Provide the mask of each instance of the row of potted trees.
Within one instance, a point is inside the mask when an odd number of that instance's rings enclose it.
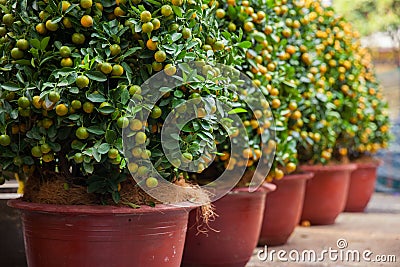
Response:
[[[246,53],[246,65],[242,65],[242,69],[259,85],[271,104],[277,126],[285,126],[277,131],[278,146],[274,166],[266,180],[277,184],[277,190],[268,195],[262,228],[258,243],[262,245],[280,245],[286,243],[297,224],[302,220],[305,225],[314,224],[332,224],[342,211],[363,211],[372,195],[376,178],[376,169],[380,162],[370,157],[379,149],[386,147],[389,139],[387,128],[389,123],[386,111],[387,105],[382,99],[382,94],[374,76],[371,60],[364,49],[360,47],[359,36],[343,18],[337,17],[332,9],[322,7],[319,1],[283,1],[279,3],[261,4],[257,1],[227,2],[220,5],[216,13],[222,28],[237,31],[239,26],[248,40],[252,41],[253,45]],[[184,262],[208,262],[207,258],[197,257],[193,259],[188,258],[185,253]],[[189,237],[188,250],[194,255],[193,242]],[[216,247],[211,245],[205,254],[211,254]],[[293,174],[298,164],[301,169]],[[243,216],[238,212],[238,222]],[[244,248],[240,247],[235,252],[239,253]],[[268,17],[267,22],[259,18]],[[224,249],[215,254],[222,254]],[[205,238],[204,247],[208,243]]]
[[[360,211],[364,209],[373,190],[374,178],[365,170],[376,169],[378,162],[370,156],[387,145],[389,122],[386,109],[367,51],[360,46],[359,37],[347,22],[317,0],[247,1],[134,0],[26,1],[1,1],[1,35],[0,154],[2,171],[17,173],[19,178],[26,181],[24,199],[10,202],[11,206],[23,210],[27,258],[30,266],[55,266],[61,262],[67,266],[125,266],[133,264],[141,266],[180,266],[185,242],[183,265],[245,265],[257,243],[272,245],[285,243],[299,221],[314,224],[330,224],[343,210]],[[165,205],[185,202],[203,206],[188,213],[189,208]],[[240,181],[234,189],[219,179],[224,172],[230,179]],[[178,133],[165,136],[163,131],[171,125],[178,126]],[[221,187],[227,195],[211,205],[207,203],[224,195],[214,190]],[[254,193],[249,193],[266,180]]]

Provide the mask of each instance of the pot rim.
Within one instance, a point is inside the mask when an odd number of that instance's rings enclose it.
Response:
[[[264,182],[261,186],[256,189],[253,187],[241,187],[232,189],[230,193],[229,191],[229,194],[234,193],[268,193],[272,192],[276,190],[277,186],[271,183],[268,183]]]
[[[384,164],[383,160],[379,159],[374,159],[368,162],[354,162],[354,164],[356,164],[358,169],[359,169],[376,168]]]
[[[339,171],[353,171],[357,168],[357,164],[351,163],[349,164],[344,164],[324,165],[301,165],[300,168],[301,170],[306,171],[316,172],[316,171],[320,172]]]
[[[7,206],[17,209],[32,212],[52,213],[67,214],[81,215],[85,214],[96,215],[105,215],[109,214],[122,215],[128,215],[145,214],[157,212],[161,213],[165,212],[180,211],[185,210],[188,212],[195,207],[181,206],[177,206],[161,204],[157,204],[156,207],[152,207],[144,205],[137,209],[127,207],[107,206],[100,206],[92,205],[94,206],[84,205],[61,205],[45,204],[26,202],[20,198],[7,201]]]
[[[300,172],[287,175],[285,175],[281,181],[296,180],[308,180],[313,178],[315,174],[312,172],[307,171],[303,172]],[[279,181],[280,180],[276,181],[279,182]]]

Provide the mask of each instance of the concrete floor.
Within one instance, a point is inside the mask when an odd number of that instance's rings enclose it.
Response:
[[[331,248],[336,250],[347,252],[350,250],[358,250],[361,254],[360,262],[346,261],[344,255],[344,260],[330,260],[328,255],[323,262],[283,262],[278,260],[276,254],[273,262],[259,260],[257,254],[262,248],[257,248],[251,260],[246,267],[278,266],[287,267],[328,266],[336,267],[349,266],[391,266],[396,267],[400,266],[400,196],[387,195],[381,194],[375,194],[369,205],[366,213],[344,213],[337,219],[337,223],[331,226],[297,227],[288,244],[278,247],[273,247],[267,248],[270,254],[272,250],[278,251],[283,250],[288,253],[295,249],[301,253],[305,250],[315,250],[318,256],[321,254],[322,250]],[[387,263],[369,262],[365,262],[362,258],[362,253],[368,249],[374,254],[370,254],[370,259],[374,260],[377,255],[396,256],[396,262]],[[344,250],[339,250],[337,242],[341,239],[346,240],[347,246]]]

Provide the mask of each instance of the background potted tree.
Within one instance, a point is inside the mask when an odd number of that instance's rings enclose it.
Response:
[[[381,149],[387,148],[390,137],[389,130],[390,125],[387,107],[387,103],[382,97],[381,89],[376,79],[370,56],[367,50],[359,47],[356,52],[361,62],[359,65],[360,69],[359,82],[360,90],[358,90],[356,98],[358,101],[357,119],[353,118],[351,119],[357,126],[357,131],[354,137],[348,140],[348,154],[350,160],[357,164],[357,169],[352,173],[351,178],[349,191],[345,211],[352,212],[363,212],[367,205],[374,191],[377,175],[377,169],[381,163],[381,161],[372,157]]]
[[[347,194],[350,183],[350,171],[355,167],[350,165],[348,155],[351,142],[362,128],[359,124],[365,117],[361,108],[365,100],[363,96],[366,92],[362,76],[365,71],[359,52],[359,45],[358,35],[344,19],[335,15],[334,10],[330,8],[322,8],[317,1],[310,5],[309,16],[319,22],[314,24],[318,61],[326,74],[321,84],[327,92],[328,102],[340,117],[334,124],[332,129],[337,133],[336,139],[328,151],[321,155],[324,160],[332,162],[327,166],[322,168],[311,167],[324,175],[325,190],[317,187],[317,178],[309,182],[302,220],[307,220],[314,224],[329,224],[334,222],[338,214],[344,209],[347,198]],[[338,166],[342,173],[336,175],[336,182],[329,184],[327,178],[328,174],[326,170],[334,166],[328,166],[334,162],[343,163]],[[329,199],[322,200],[322,192],[328,196],[327,192],[333,192]],[[311,170],[309,166],[304,166],[304,170]],[[342,187],[338,186],[338,181],[342,181]],[[333,206],[333,200],[337,200],[337,205]],[[320,199],[314,198],[319,194]]]
[[[290,235],[300,218],[305,188],[305,182],[311,175],[290,176],[282,179],[285,175],[295,172],[297,165],[296,132],[303,123],[301,116],[301,112],[297,109],[302,97],[296,86],[296,79],[300,83],[295,75],[297,66],[290,65],[288,60],[298,60],[301,53],[290,58],[296,52],[296,48],[287,41],[299,46],[299,35],[293,35],[293,39],[288,39],[292,34],[292,29],[299,29],[300,21],[287,20],[287,27],[283,22],[282,16],[288,16],[287,6],[283,5],[285,11],[281,13],[280,4],[267,4],[251,1],[229,1],[222,3],[216,11],[216,15],[222,28],[228,29],[230,33],[224,33],[228,35],[244,33],[244,38],[252,44],[246,52],[246,59],[242,68],[252,80],[254,84],[258,85],[271,104],[276,126],[272,126],[277,132],[277,154],[275,158],[273,170],[268,177],[267,181],[282,180],[273,182],[279,184],[277,191],[268,195],[268,207],[265,211],[263,230],[260,242],[272,244],[284,243]],[[243,152],[247,155],[258,155],[255,148]],[[252,121],[248,120],[246,124],[251,130]],[[228,162],[229,158],[222,156],[220,160]],[[248,165],[250,169],[255,162],[251,161]],[[236,257],[240,257],[240,253],[235,252]],[[291,192],[294,186],[296,193]],[[201,259],[203,263],[208,259]],[[279,10],[273,9],[275,5]],[[196,260],[200,261],[199,255]],[[256,224],[252,226],[257,229]],[[285,186],[286,181],[289,185]]]
[[[265,67],[269,70],[266,76],[266,88],[270,96],[274,97],[278,100],[272,100],[272,105],[280,103],[274,114],[275,118],[281,118],[282,124],[278,130],[278,150],[275,160],[275,169],[266,179],[277,185],[277,190],[267,196],[268,207],[265,211],[264,220],[258,244],[271,246],[285,244],[299,222],[304,200],[306,182],[314,174],[297,170],[298,160],[298,145],[300,133],[304,123],[304,106],[305,100],[302,95],[305,91],[305,87],[302,83],[306,80],[306,76],[309,71],[307,63],[307,55],[315,46],[312,40],[307,38],[311,30],[305,20],[305,16],[302,12],[303,3],[295,1],[283,1],[259,5],[255,10],[264,10],[269,19],[267,25],[261,25],[258,30],[267,36],[266,49],[269,53],[262,49],[258,53],[265,58]],[[276,70],[271,72],[271,63],[276,65]]]
[[[48,1],[22,1],[2,3],[2,36],[0,48],[1,60],[0,153],[2,171],[9,170],[27,179],[24,199],[8,202],[11,206],[21,210],[24,228],[29,230],[25,235],[27,256],[30,266],[53,266],[61,263],[67,266],[120,265],[179,266],[187,224],[188,209],[160,204],[141,189],[156,190],[162,186],[161,177],[185,187],[175,187],[189,193],[181,194],[177,191],[166,191],[172,202],[192,200],[196,197],[208,199],[207,193],[184,182],[188,176],[172,163],[165,161],[165,155],[152,146],[160,143],[159,134],[163,121],[173,108],[185,100],[199,97],[197,90],[171,90],[164,95],[163,99],[146,109],[150,117],[147,121],[140,103],[148,97],[142,91],[141,84],[154,74],[159,73],[168,77],[180,72],[179,63],[197,60],[225,62],[235,59],[234,51],[223,50],[223,38],[211,22],[210,14],[199,1],[174,1],[167,3],[152,1]],[[124,147],[121,133],[129,128],[131,142],[149,145],[149,150],[134,146],[129,152],[137,161],[127,161],[123,155]],[[232,99],[232,93],[200,90],[201,94],[214,98]],[[212,34],[216,39],[214,52],[202,47],[208,34]],[[160,172],[160,179],[155,178],[145,163],[151,161]],[[195,155],[186,152],[181,160],[190,161]],[[215,135],[201,136],[206,142],[214,142]],[[200,142],[200,135],[189,132],[193,141]],[[165,231],[159,232],[161,224]]]
[[[313,48],[313,43],[304,39],[299,30],[301,24],[299,11],[303,6],[294,6],[290,3],[261,3],[257,1],[229,1],[221,3],[216,13],[221,28],[226,29],[230,32],[225,34],[242,34],[252,45],[246,52],[246,60],[241,67],[252,80],[254,84],[258,85],[271,105],[276,125],[271,125],[276,131],[277,150],[272,170],[266,180],[279,186],[276,191],[267,195],[268,208],[265,209],[264,222],[261,233],[260,243],[276,244],[285,243],[299,221],[302,207],[306,180],[310,178],[310,174],[288,175],[296,171],[297,165],[297,150],[296,146],[301,126],[303,125],[302,114],[298,107],[302,100],[301,92],[297,87],[301,82],[295,73],[301,73],[299,63],[302,54],[299,50],[299,45],[304,46],[303,42]],[[257,149],[244,150],[244,154],[253,156],[257,154]],[[250,120],[246,122],[250,129],[254,123]],[[248,166],[251,170],[253,164],[252,160]],[[222,161],[229,158],[222,157]]]
[[[302,221],[306,221],[312,224],[332,224],[338,215],[343,211],[347,196],[351,171],[356,167],[345,161],[338,162],[333,159],[334,149],[341,134],[354,131],[344,114],[340,113],[342,107],[348,107],[342,103],[344,102],[341,86],[347,87],[346,82],[349,77],[353,77],[353,54],[351,38],[345,38],[344,20],[337,17],[332,9],[322,7],[319,1],[307,4],[307,16],[311,27],[314,31],[314,37],[316,48],[315,57],[310,66],[310,70],[316,85],[316,90],[310,86],[310,90],[316,91],[313,100],[316,105],[315,115],[310,114],[310,123],[304,125],[313,127],[314,145],[319,151],[313,155],[314,162],[308,163],[322,163],[322,165],[310,165],[306,166],[307,158],[303,158],[304,165],[302,169],[315,172],[314,180],[308,182],[302,217]],[[354,106],[350,106],[346,114],[351,113]],[[326,128],[328,132],[320,131],[319,127]],[[330,113],[324,112],[325,106],[329,109]],[[303,156],[303,150],[298,152]],[[330,118],[325,116],[331,114]]]
[[[259,243],[271,245],[285,242],[293,231],[299,220],[302,207],[306,180],[311,176],[307,174],[293,175],[297,168],[296,132],[303,123],[301,111],[297,108],[302,98],[301,94],[297,87],[300,82],[296,76],[296,72],[300,72],[297,65],[301,55],[297,50],[301,42],[299,32],[300,22],[295,17],[296,7],[282,3],[262,3],[258,1],[238,1],[234,4],[228,1],[222,5],[216,14],[220,19],[221,28],[227,28],[232,32],[244,32],[244,38],[253,44],[246,52],[246,60],[242,67],[243,71],[258,85],[270,104],[275,121],[275,125],[270,126],[276,130],[276,136],[277,148],[272,169],[265,181],[277,184],[277,190],[267,195],[267,207],[264,212],[264,218]],[[251,150],[249,154],[254,155],[256,151]]]
[[[243,130],[248,136],[247,141],[240,144],[239,150],[233,150],[234,142],[228,142],[222,139],[218,143],[219,151],[223,152],[217,155],[217,159],[212,173],[197,177],[199,183],[206,182],[225,171],[233,173],[237,172],[236,167],[243,170],[248,169],[239,184],[229,194],[213,203],[218,216],[209,223],[210,230],[202,234],[202,224],[196,220],[196,211],[192,211],[190,215],[182,265],[187,266],[245,265],[250,258],[257,243],[262,222],[265,203],[266,191],[271,191],[275,188],[270,186],[267,190],[263,189],[250,193],[247,187],[252,186],[253,175],[257,175],[257,168],[267,169],[271,166],[273,159],[264,157],[274,152],[276,142],[269,138],[271,130],[275,130],[274,123],[269,105],[262,93],[261,81],[256,79],[255,74],[249,75],[250,66],[248,60],[242,60],[237,67],[249,76],[242,79],[246,81],[246,86],[237,85],[232,83],[228,86],[237,88],[243,95],[254,96],[254,101],[258,107],[254,110],[253,114],[239,113],[244,126]],[[226,30],[229,22],[228,30],[221,33],[228,39],[233,39],[244,58],[250,47],[257,43],[254,38],[243,31],[243,22],[228,19],[228,12],[235,16],[241,15],[245,21],[253,23],[252,17],[247,14],[239,2],[231,1],[211,2],[216,6],[214,13],[221,30]],[[267,172],[263,176],[255,178],[260,182],[264,182]],[[256,19],[261,23],[265,23],[266,17],[262,16]],[[208,38],[206,45],[212,45],[213,40]],[[230,136],[236,136],[239,132],[232,132]],[[242,35],[245,40],[241,41]]]

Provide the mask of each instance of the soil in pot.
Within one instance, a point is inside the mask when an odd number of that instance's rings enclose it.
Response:
[[[264,218],[258,244],[264,246],[264,245],[273,246],[282,245],[286,243],[299,221],[302,211],[306,185],[307,180],[313,177],[313,173],[299,173],[285,176],[282,180],[272,182],[277,186],[276,191],[269,193],[266,198],[266,207],[264,213]]]

